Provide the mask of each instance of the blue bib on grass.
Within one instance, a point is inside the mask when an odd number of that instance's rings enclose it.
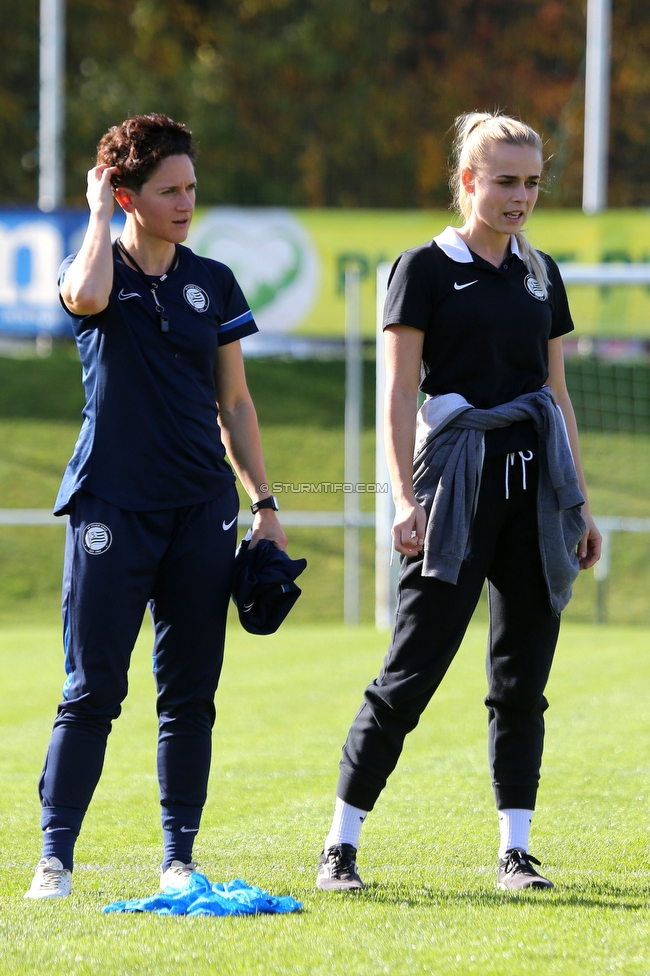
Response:
[[[164,892],[147,897],[111,903],[102,910],[106,913],[117,912],[152,912],[160,915],[217,916],[286,913],[301,911],[302,904],[289,896],[274,896],[256,887],[248,886],[242,879],[235,879],[228,883],[210,883],[206,876],[195,871],[181,888],[169,888]]]

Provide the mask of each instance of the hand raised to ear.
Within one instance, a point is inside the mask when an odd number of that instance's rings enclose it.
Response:
[[[86,196],[91,213],[96,213],[107,211],[112,215],[114,204],[113,189],[111,183],[112,177],[120,172],[118,167],[101,164],[88,170]]]

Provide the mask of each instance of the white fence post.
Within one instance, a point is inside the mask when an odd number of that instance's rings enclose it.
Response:
[[[607,622],[607,584],[609,573],[611,557],[611,537],[612,531],[604,526],[601,530],[602,541],[601,558],[594,566],[594,578],[596,586],[594,620],[596,624],[603,624]]]
[[[349,265],[345,273],[345,340],[346,362],[345,417],[345,439],[344,504],[345,525],[344,532],[344,621],[346,625],[357,626],[360,616],[360,545],[359,532],[360,510],[358,486],[361,479],[361,436],[363,371],[361,331],[360,272],[357,266]]]
[[[390,565],[393,543],[391,531],[394,514],[394,508],[384,444],[384,426],[385,360],[383,330],[383,311],[391,264],[384,262],[378,265],[376,275],[376,419],[375,478],[376,486],[375,509],[375,625],[378,630],[390,629],[394,620],[395,608],[395,573]],[[398,568],[398,557],[394,558],[394,570]]]
[[[64,180],[62,135],[63,131],[64,105],[65,21],[64,0],[40,0],[40,84],[39,107],[39,170],[38,207],[47,213],[60,206],[62,201]]]
[[[587,214],[595,214],[607,208],[610,81],[611,45],[611,0],[587,0],[584,142],[583,191],[583,211]]]

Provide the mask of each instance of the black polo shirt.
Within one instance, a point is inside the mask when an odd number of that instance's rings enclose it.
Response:
[[[213,370],[219,347],[258,331],[252,313],[231,270],[223,264],[194,254],[189,248],[177,246],[178,265],[163,278],[150,277],[150,282],[158,282],[157,296],[169,319],[169,331],[163,332],[154,299],[141,275],[126,264],[114,247],[114,281],[107,308],[95,315],[71,317],[82,366],[86,403],[83,410],[83,424],[56,501],[55,514],[64,514],[75,491],[85,490],[124,510],[150,511],[182,507],[215,499],[235,482],[234,475],[225,458],[218,421]],[[60,274],[61,282],[75,255],[64,260]]]
[[[402,253],[393,266],[384,311],[384,326],[402,324],[425,332],[420,390],[429,396],[457,392],[477,408],[490,408],[523,394],[539,390],[548,379],[548,341],[574,330],[560,271],[550,256],[542,254],[549,272],[549,293],[546,299],[521,259],[515,236],[511,237],[511,251],[499,269],[472,252],[451,226],[430,242]],[[492,432],[486,437],[486,450],[490,455],[535,447],[536,441],[532,427],[526,422]]]

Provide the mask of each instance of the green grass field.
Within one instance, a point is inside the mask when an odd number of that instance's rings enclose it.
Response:
[[[647,688],[650,562],[648,536],[615,535],[609,598],[610,620],[637,625],[593,628],[594,574],[581,574],[565,622],[551,683],[546,755],[532,847],[556,885],[554,892],[511,896],[495,892],[497,829],[487,769],[483,663],[485,607],[480,607],[463,648],[429,711],[409,740],[396,773],[364,829],[359,863],[369,890],[353,897],[321,894],[314,888],[315,864],[331,814],[340,747],[365,685],[377,672],[388,638],[365,626],[350,631],[336,625],[342,616],[342,530],[292,529],[290,554],[308,556],[309,566],[300,581],[305,592],[278,636],[252,639],[233,621],[218,706],[211,793],[195,855],[212,881],[237,878],[304,901],[302,915],[235,919],[193,919],[103,915],[100,908],[111,901],[154,892],[160,858],[160,833],[155,774],[155,717],[147,624],[133,658],[130,696],[111,737],[105,772],[78,843],[74,895],[63,903],[30,904],[22,899],[40,851],[36,785],[63,677],[58,616],[63,528],[4,527],[0,529],[0,662],[6,691],[0,721],[0,815],[1,821],[0,974],[73,974],[202,976],[206,974],[437,974],[650,974],[650,885],[648,799],[650,708],[641,689]],[[0,363],[0,507],[50,507],[79,429],[78,364],[64,349],[44,365]],[[260,413],[270,479],[293,483],[343,480],[342,363],[302,364],[250,362],[249,379]],[[649,515],[650,454],[647,438],[589,433],[582,440],[594,509],[604,514]],[[373,533],[362,531],[362,619],[369,622],[373,611]],[[333,494],[284,493],[283,508],[342,508],[342,498]],[[366,396],[362,478],[374,481],[372,396]]]
[[[78,422],[68,420],[0,419],[0,507],[51,507],[78,431]],[[25,618],[54,620],[58,611],[64,528],[0,526],[0,622],[20,621]],[[592,488],[592,507],[601,514],[650,516],[650,438],[638,436],[588,433],[583,438],[585,468]],[[343,480],[343,431],[322,418],[322,425],[292,424],[281,422],[266,424],[262,430],[270,479],[290,483]],[[307,556],[309,566],[300,581],[305,593],[294,611],[296,622],[340,623],[343,613],[343,531],[339,529],[290,529],[290,553],[295,556]],[[612,623],[650,625],[650,539],[649,535],[615,534],[613,542],[612,567],[608,596],[609,618]],[[361,533],[362,557],[361,616],[366,623],[373,620],[374,582],[374,531],[366,528]],[[592,570],[578,579],[565,619],[586,622],[593,620],[595,595]],[[343,509],[343,496],[332,493],[285,493],[278,496],[284,509]],[[363,478],[374,483],[374,431],[365,429],[363,437]],[[366,495],[361,503],[366,510],[372,506],[372,495]]]
[[[648,630],[564,625],[550,686],[545,761],[531,848],[557,886],[553,891],[512,896],[495,891],[496,821],[486,763],[484,628],[474,624],[450,672],[417,730],[409,738],[401,763],[364,829],[359,861],[368,891],[353,896],[319,893],[314,886],[315,864],[330,817],[340,747],[366,682],[377,672],[387,639],[369,628],[285,626],[276,637],[254,639],[232,624],[218,707],[210,796],[195,854],[212,881],[241,877],[276,894],[290,894],[304,902],[301,915],[225,919],[103,915],[100,908],[112,900],[152,893],[156,888],[160,843],[154,761],[155,721],[149,650],[150,628],[146,625],[134,656],[130,696],[111,737],[105,771],[78,844],[73,896],[62,902],[32,903],[22,900],[39,853],[37,781],[63,675],[58,628],[25,624],[0,631],[0,663],[4,684],[0,770],[2,836],[0,906],[0,974],[207,976],[211,974],[346,974],[362,976],[381,974],[557,974],[646,976],[650,971],[650,831],[648,801],[650,708],[645,690],[649,680]]]

